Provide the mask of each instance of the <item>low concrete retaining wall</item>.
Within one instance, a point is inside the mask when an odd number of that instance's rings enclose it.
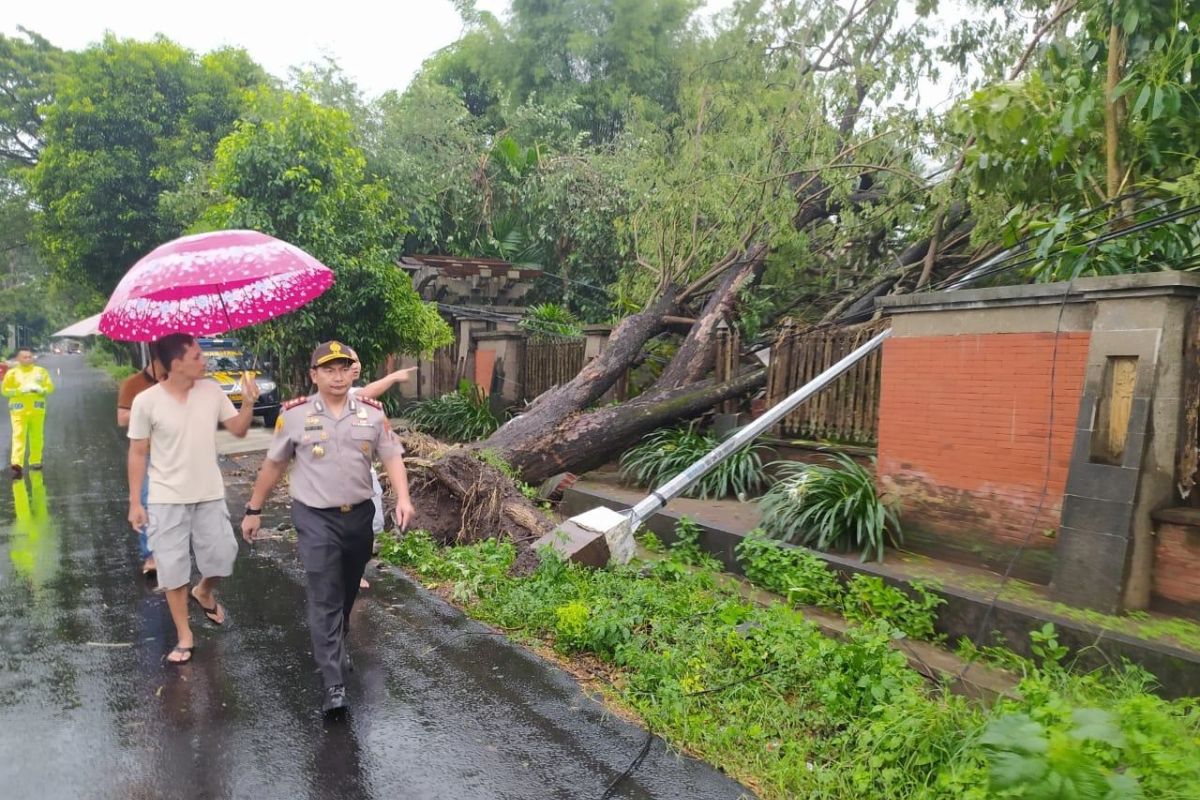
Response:
[[[1000,600],[992,604],[991,597],[956,587],[944,587],[933,590],[947,601],[939,610],[936,629],[953,641],[964,636],[976,640],[985,625],[989,632],[980,643],[991,644],[998,640],[1020,655],[1031,656],[1029,634],[1050,621],[1056,626],[1060,643],[1072,650],[1085,670],[1119,662],[1123,659],[1141,665],[1163,684],[1159,693],[1166,697],[1200,696],[1200,654],[1102,629],[1096,626]],[[745,532],[693,519],[701,529],[699,544],[731,573],[744,575],[735,551]],[[568,518],[600,505],[619,510],[630,508],[629,503],[587,487],[573,487],[565,492],[559,511]],[[891,585],[907,589],[909,582],[891,572],[886,566],[832,554],[809,551],[824,560],[844,577],[859,573],[880,577]],[[667,544],[675,541],[675,528],[682,515],[664,509],[646,521],[646,526]]]

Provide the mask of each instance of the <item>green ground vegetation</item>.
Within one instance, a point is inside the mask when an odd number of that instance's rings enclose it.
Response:
[[[108,373],[115,381],[119,382],[137,372],[137,368],[129,364],[118,363],[112,353],[108,350],[100,348],[94,348],[87,353],[87,363],[94,368],[101,369]]]
[[[1051,627],[1034,638],[1034,661],[1011,656],[1009,664],[1020,669],[1019,699],[1003,698],[988,710],[925,681],[891,645],[903,633],[895,618],[927,617],[930,627],[917,626],[914,635],[931,634],[932,607],[919,601],[899,612],[872,582],[840,591],[809,563],[783,563],[763,549],[743,553],[750,577],[773,589],[787,583],[794,599],[851,609],[869,607],[841,640],[827,637],[789,602],[758,606],[727,585],[695,544],[695,532],[684,531],[679,544],[664,551],[661,560],[599,570],[579,568],[549,557],[527,578],[508,575],[516,553],[512,544],[489,540],[471,546],[442,548],[421,532],[384,540],[380,557],[403,568],[428,587],[444,590],[472,616],[508,631],[515,640],[548,645],[564,656],[598,659],[609,671],[608,699],[638,714],[650,729],[734,775],[764,798],[1110,798],[1192,798],[1200,795],[1200,709],[1194,699],[1167,701],[1153,694],[1151,677],[1127,665],[1085,674],[1072,671]]]

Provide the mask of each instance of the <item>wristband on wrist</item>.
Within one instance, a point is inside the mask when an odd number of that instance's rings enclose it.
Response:
[[[244,513],[245,516],[257,516],[261,515],[262,509],[253,509],[248,504],[245,508]]]

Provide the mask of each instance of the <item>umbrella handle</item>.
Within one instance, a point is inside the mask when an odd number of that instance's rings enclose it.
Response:
[[[234,330],[232,324],[225,300],[223,291],[218,290],[217,294],[221,301],[222,308],[226,317],[226,330],[230,331]]]

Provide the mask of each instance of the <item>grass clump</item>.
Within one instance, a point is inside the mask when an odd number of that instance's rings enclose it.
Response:
[[[719,439],[687,427],[657,430],[643,438],[640,443],[623,454],[620,460],[622,479],[643,487],[652,488],[661,485],[676,476],[718,446]],[[715,466],[687,490],[683,495],[702,499],[732,497],[743,499],[758,493],[766,481],[761,455],[762,446],[751,444],[739,449]]]
[[[404,415],[412,427],[419,431],[444,440],[459,442],[473,441],[486,438],[499,427],[500,421],[491,410],[486,397],[480,388],[464,380],[460,382],[456,391],[434,398],[418,401],[407,408]]]
[[[111,352],[98,347],[89,351],[86,357],[87,363],[92,367],[103,370],[111,376],[115,381],[119,382],[136,373],[138,368],[129,364],[118,364]]]
[[[871,557],[882,561],[885,544],[900,545],[902,537],[895,506],[878,495],[873,472],[843,453],[830,454],[831,466],[777,461],[778,475],[775,483],[759,503],[763,514],[763,529],[774,538],[824,551],[831,550],[844,552],[859,550],[864,561]]]

